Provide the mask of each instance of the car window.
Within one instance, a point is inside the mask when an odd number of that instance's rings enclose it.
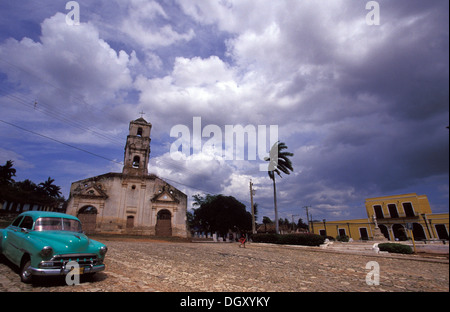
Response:
[[[20,224],[20,227],[23,228],[31,230],[33,226],[33,221],[32,217],[28,216],[25,216],[23,220]]]
[[[63,229],[66,231],[81,232],[81,224],[78,220],[68,219],[63,219]]]
[[[81,232],[82,228],[81,227],[81,223],[77,220],[63,218],[47,217],[43,217],[37,219],[35,223],[35,231],[68,231]]]
[[[35,229],[37,231],[41,231],[62,230],[62,227],[61,218],[42,217],[43,218],[39,218],[36,220]]]
[[[14,226],[19,226],[20,223],[23,218],[23,216],[20,216],[18,217],[13,221],[11,225]]]

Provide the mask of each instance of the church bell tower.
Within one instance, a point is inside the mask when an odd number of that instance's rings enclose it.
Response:
[[[152,125],[143,118],[141,117],[129,123],[129,133],[125,147],[124,160],[123,174],[133,176],[144,176],[148,174],[148,166],[150,151],[150,134]]]

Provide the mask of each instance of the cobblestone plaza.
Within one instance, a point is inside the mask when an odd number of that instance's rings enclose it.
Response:
[[[0,263],[0,292],[78,292],[253,292],[445,292],[449,292],[449,267],[447,258],[427,258],[409,255],[387,256],[326,252],[314,247],[300,248],[261,244],[248,244],[246,248],[239,248],[238,243],[175,243],[156,241],[145,239],[113,239],[104,241],[109,249],[106,259],[106,271],[97,274],[91,279],[81,279],[81,285],[67,286],[64,279],[42,279],[33,284],[23,284],[13,266],[3,258]],[[371,271],[365,266],[371,261],[376,261],[379,266],[379,285],[368,285],[366,278]]]

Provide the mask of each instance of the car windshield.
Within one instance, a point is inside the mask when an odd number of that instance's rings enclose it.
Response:
[[[35,223],[35,231],[66,231],[81,232],[82,230],[81,223],[77,220],[69,219],[65,218],[49,217],[43,217],[37,219]]]

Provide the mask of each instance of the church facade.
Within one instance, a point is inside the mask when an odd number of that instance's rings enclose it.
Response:
[[[125,147],[123,173],[108,173],[74,182],[71,186],[67,213],[78,217],[82,222],[86,233],[170,236],[187,237],[188,233],[186,224],[187,196],[177,189],[155,175],[148,173],[148,166],[150,151],[150,134],[152,125],[142,118],[130,122],[129,131]]]

